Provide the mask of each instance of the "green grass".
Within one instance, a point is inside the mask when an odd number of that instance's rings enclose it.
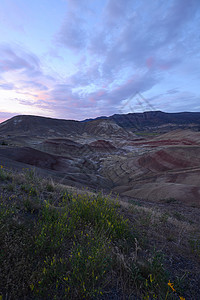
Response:
[[[80,298],[84,297],[89,298],[103,293],[103,288],[105,284],[105,278],[112,266],[112,262],[111,243],[121,238],[125,237],[129,234],[131,236],[126,220],[116,212],[116,204],[98,195],[96,198],[83,195],[68,199],[62,199],[62,210],[58,210],[52,209],[51,205],[47,202],[41,210],[37,224],[37,233],[35,237],[35,242],[36,252],[41,258],[42,263],[39,272],[39,278],[30,284],[34,293],[43,297],[49,292],[53,296],[58,298],[62,290],[62,298]]]
[[[139,255],[140,249],[140,231],[123,213],[118,202],[102,195],[90,195],[86,192],[79,195],[46,181],[37,178],[34,172],[24,171],[23,174],[12,175],[12,189],[8,180],[8,188],[3,190],[0,200],[0,241],[1,245],[0,252],[0,297],[8,299],[98,299],[111,290],[118,289],[122,296],[137,295],[138,299],[174,299],[168,285],[169,276],[164,267],[162,254],[158,251],[148,252],[142,259]],[[151,215],[145,215],[141,220],[140,226],[148,226]],[[11,176],[5,170],[1,168],[2,176],[6,178]]]
[[[10,177],[8,173],[6,172],[5,171],[3,168],[2,164],[0,167],[0,181],[6,181],[10,179]]]

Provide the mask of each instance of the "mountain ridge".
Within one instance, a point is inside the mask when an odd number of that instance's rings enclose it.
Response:
[[[85,131],[89,130],[89,124],[98,126],[99,124],[108,122],[110,124],[115,128],[114,123],[120,127],[126,130],[132,129],[132,131],[145,130],[150,130],[157,127],[169,125],[170,126],[178,126],[184,128],[193,127],[197,130],[200,130],[200,112],[190,112],[168,113],[160,111],[148,111],[141,113],[115,114],[108,117],[102,116],[92,119],[87,119],[80,121],[37,116],[35,115],[18,115],[0,123],[0,133],[5,131],[9,132],[15,130],[23,129],[23,131],[31,130],[35,131],[36,127],[41,125],[49,129],[51,126],[51,130],[56,130],[59,126],[60,135],[73,133],[77,133],[81,134]]]

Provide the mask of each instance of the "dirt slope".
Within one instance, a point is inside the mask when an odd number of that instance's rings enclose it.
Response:
[[[176,146],[172,147],[167,147],[161,150],[152,150],[148,153],[140,156],[129,155],[128,157],[116,157],[115,162],[105,161],[104,164],[104,168],[102,171],[105,176],[114,182],[115,186],[113,190],[122,195],[151,200],[152,201],[163,201],[172,198],[176,201],[181,201],[188,205],[196,205],[200,206],[200,147],[196,146]]]

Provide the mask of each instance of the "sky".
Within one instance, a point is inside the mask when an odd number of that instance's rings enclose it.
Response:
[[[130,113],[154,110],[161,110],[167,112],[200,111],[200,0],[61,0],[0,0],[0,122],[13,116],[22,114],[43,116],[55,118],[80,120],[102,116],[108,116],[118,113]]]

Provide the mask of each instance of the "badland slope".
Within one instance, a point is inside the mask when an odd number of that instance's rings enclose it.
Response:
[[[163,202],[172,201],[186,205],[200,206],[200,133],[198,129],[200,122],[200,113],[190,113],[168,114],[161,112],[149,112],[141,114],[115,115],[108,118],[101,118],[84,122],[69,120],[63,120],[33,116],[17,116],[0,124],[0,161],[2,165],[15,168],[35,168],[41,175],[52,177],[73,186],[87,186],[96,190],[101,189],[118,193],[123,196],[156,202]]]

